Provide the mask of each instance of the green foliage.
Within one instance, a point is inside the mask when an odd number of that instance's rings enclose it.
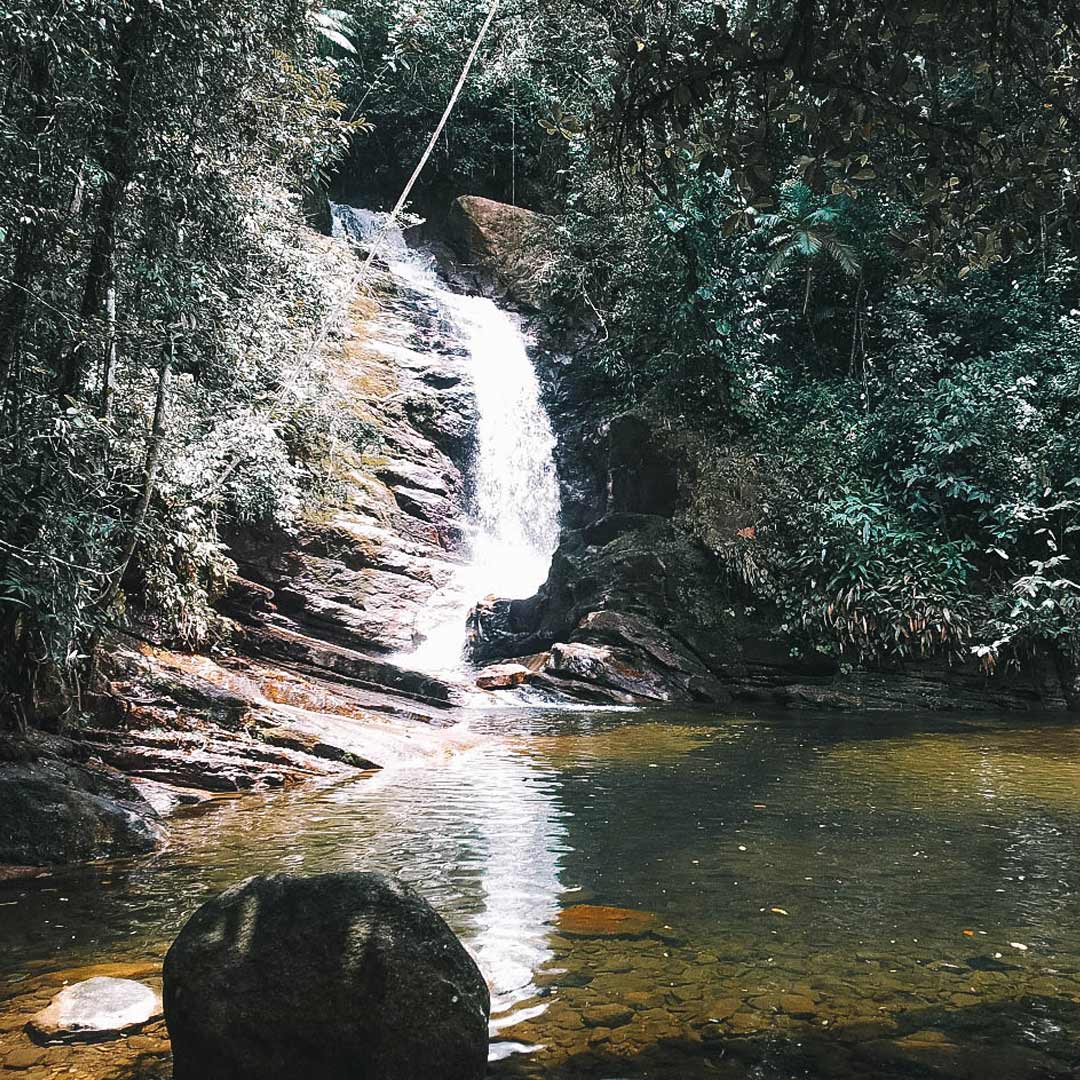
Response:
[[[221,522],[293,518],[310,483],[296,418],[312,416],[311,399],[323,394],[307,353],[329,301],[324,255],[303,253],[293,202],[277,192],[301,187],[342,145],[332,69],[315,55],[328,15],[287,0],[183,0],[165,5],[139,0],[86,0],[58,7],[28,1],[5,10],[0,45],[8,77],[0,122],[0,461],[0,712],[22,724],[76,711],[89,657],[102,631],[130,619],[188,645],[211,643],[220,627],[209,604],[230,566],[217,534]]]
[[[619,68],[612,101],[600,120],[606,141],[625,163],[673,196],[691,163],[728,177],[748,207],[771,210],[792,170],[814,191],[856,197],[868,194],[911,205],[915,212],[897,237],[927,276],[941,275],[961,254],[969,266],[986,268],[1027,244],[1036,212],[1058,214],[1073,202],[1080,106],[1080,32],[1073,0],[998,5],[974,0],[925,0],[904,4],[866,4],[859,0],[777,0],[657,5],[627,2],[613,42]]]
[[[585,99],[603,82],[599,75],[611,66],[603,57],[601,40],[590,32],[596,20],[576,17],[560,5],[547,5],[546,0],[529,0],[501,8],[417,191],[421,207],[440,209],[455,195],[467,192],[539,207],[554,205],[568,144],[581,134]],[[371,126],[371,136],[355,143],[337,178],[338,189],[371,202],[393,203],[418,160],[451,94],[489,5],[471,0],[378,0],[347,4],[357,54],[342,59],[343,94],[351,113]]]
[[[674,201],[627,188],[587,157],[577,165],[584,179],[564,218],[554,296],[597,329],[591,349],[580,358],[613,379],[612,408],[645,408],[662,425],[690,434],[680,444],[696,474],[688,521],[753,595],[768,595],[808,643],[860,662],[941,654],[960,659],[976,655],[988,668],[1069,638],[1077,630],[1076,505],[1080,458],[1076,407],[1080,386],[1077,257],[1064,230],[1024,256],[940,285],[918,282],[888,238],[907,208],[868,197],[816,195],[795,176],[781,188],[779,208],[730,226],[730,214],[742,214],[732,181],[691,166]]]

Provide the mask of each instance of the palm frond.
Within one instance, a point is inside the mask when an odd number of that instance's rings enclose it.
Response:
[[[808,230],[800,230],[796,235],[794,241],[799,252],[809,258],[813,258],[826,249],[826,241],[816,233]]]
[[[849,276],[855,276],[861,271],[861,261],[852,246],[833,237],[828,237],[825,242],[824,250],[841,268]]]
[[[782,271],[792,255],[798,253],[798,241],[789,239],[772,257],[766,267],[766,278],[774,278]]]

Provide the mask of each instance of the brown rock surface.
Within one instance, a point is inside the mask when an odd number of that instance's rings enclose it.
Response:
[[[545,249],[545,238],[552,225],[552,218],[520,207],[477,196],[462,195],[453,204],[448,221],[452,238],[466,258],[476,263],[493,280],[497,292],[522,305],[537,309],[542,303],[541,287],[548,259]]]
[[[563,909],[560,913],[557,922],[558,931],[570,937],[618,937],[631,938],[644,936],[661,925],[657,915],[645,911],[600,905],[580,904]]]

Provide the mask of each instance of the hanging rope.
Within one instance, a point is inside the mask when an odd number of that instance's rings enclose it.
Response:
[[[482,44],[498,10],[500,0],[492,0],[488,12],[471,49],[461,73],[440,119],[432,134],[424,152],[391,211],[370,244],[367,256],[345,293],[342,303],[336,306],[323,321],[313,347],[313,351],[318,351],[324,343],[330,327],[366,276],[379,247],[379,242],[395,223],[428,161],[445,127],[463,89]]]

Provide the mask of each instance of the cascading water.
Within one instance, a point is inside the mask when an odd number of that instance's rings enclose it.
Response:
[[[470,607],[487,595],[515,598],[531,596],[546,578],[558,539],[560,500],[553,454],[556,439],[540,399],[540,385],[528,354],[526,341],[514,319],[488,299],[454,293],[437,277],[431,258],[409,248],[400,229],[387,223],[387,215],[345,206],[334,206],[335,232],[368,247],[374,244],[393,276],[436,301],[456,328],[471,357],[470,370],[478,417],[475,458],[472,464],[472,531],[466,563],[430,606],[428,625],[416,627],[425,640],[415,651],[398,657],[411,668],[437,674],[455,674],[464,668],[465,621]]]

